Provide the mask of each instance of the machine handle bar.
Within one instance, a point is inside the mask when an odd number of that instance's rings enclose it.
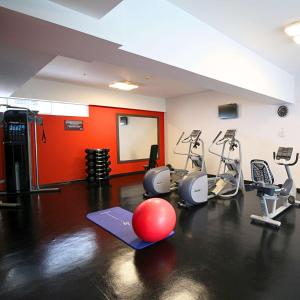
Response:
[[[294,162],[289,164],[289,166],[292,166],[297,164],[299,157],[299,153],[296,153],[296,157]]]
[[[294,162],[290,163],[278,163],[278,165],[284,165],[293,166],[297,164],[298,162],[299,157],[299,153],[296,153],[296,156]],[[273,152],[273,157],[275,161],[276,159],[275,160],[276,156],[275,152]]]
[[[219,132],[215,138],[214,139],[212,143],[213,145],[222,133],[222,131],[219,131]]]
[[[203,131],[199,131],[198,135],[197,136],[193,145],[193,148],[197,148],[198,144],[198,141],[202,132]]]
[[[176,144],[176,146],[179,144],[182,138],[185,133],[184,131],[183,131],[178,140]]]

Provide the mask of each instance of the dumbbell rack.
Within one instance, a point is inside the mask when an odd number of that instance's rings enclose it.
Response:
[[[111,150],[104,148],[100,149],[87,149],[85,150],[86,156],[85,155],[87,170],[86,168],[87,176],[87,180],[89,184],[101,184],[107,182],[108,182],[109,178],[110,178],[109,173],[111,172],[111,168],[109,167],[111,163],[109,159],[110,158],[109,151]]]

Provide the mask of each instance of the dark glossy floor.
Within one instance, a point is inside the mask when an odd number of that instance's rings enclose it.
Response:
[[[250,224],[249,215],[260,211],[255,193],[248,193],[243,197],[233,200],[223,200],[211,201],[206,206],[189,210],[177,210],[177,219],[176,235],[172,238],[142,251],[135,251],[86,219],[85,215],[89,212],[119,205],[132,211],[142,199],[142,175],[113,178],[110,186],[102,189],[90,188],[84,183],[79,183],[62,186],[61,193],[35,195],[27,199],[23,199],[24,207],[18,210],[0,210],[0,299],[138,299],[300,299],[300,210],[293,208],[281,217],[283,224],[279,231],[264,227]],[[170,200],[176,208],[176,195],[172,195]]]

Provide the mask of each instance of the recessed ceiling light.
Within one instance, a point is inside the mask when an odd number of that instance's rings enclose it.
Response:
[[[293,37],[293,39],[296,44],[300,44],[300,35],[298,36]]]
[[[138,85],[125,81],[127,82],[115,82],[109,85],[109,87],[118,89],[128,91],[138,88],[139,87]]]
[[[300,21],[296,22],[295,22],[285,27],[285,30],[284,30],[287,35],[293,37],[300,35]]]

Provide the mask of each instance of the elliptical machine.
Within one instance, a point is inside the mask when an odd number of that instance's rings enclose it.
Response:
[[[239,141],[236,137],[236,129],[226,130],[224,137],[220,138],[222,131],[217,134],[209,148],[209,152],[219,157],[220,158],[217,175],[213,178],[209,178],[209,186],[210,194],[217,196],[224,199],[231,198],[237,195],[240,190],[244,191],[245,188],[244,183],[243,175],[241,167],[242,159],[241,145]],[[212,150],[213,145],[222,146],[221,154]],[[232,153],[236,150],[238,150],[238,157],[236,158],[231,157]]]
[[[200,130],[193,130],[188,136],[184,138],[185,132],[182,132],[177,142],[173,151],[177,155],[181,155],[186,156],[185,164],[183,169],[175,169],[170,165],[153,168],[147,171],[144,177],[143,185],[145,190],[144,197],[151,197],[162,194],[165,194],[175,190],[178,188],[179,181],[188,173],[187,167],[190,160],[192,162],[192,166],[205,171],[205,165],[203,157],[204,151],[204,147],[203,142],[200,138],[201,132]],[[180,144],[188,144],[188,151],[185,153],[178,152],[177,148]],[[196,153],[195,150],[201,146],[201,153]]]
[[[185,176],[180,182],[178,190],[181,200],[178,204],[179,207],[189,207],[206,203],[210,199],[215,197],[226,198],[231,198],[238,194],[239,190],[244,188],[243,174],[241,168],[241,151],[240,142],[235,138],[236,130],[227,130],[224,136],[220,138],[222,131],[217,134],[209,148],[209,152],[220,157],[218,172],[216,176],[212,178],[208,178],[205,168],[201,170],[192,172]],[[222,149],[221,154],[212,151],[211,149],[214,145],[222,145]],[[239,155],[238,158],[231,158],[230,155],[237,147],[239,151]]]
[[[279,147],[277,153],[273,152],[273,158],[276,163],[285,167],[287,178],[282,186],[274,185],[274,177],[268,164],[266,161],[256,159],[251,161],[251,174],[253,183],[246,186],[247,191],[257,190],[257,195],[260,199],[260,204],[262,212],[262,216],[254,215],[250,216],[253,221],[258,221],[264,223],[270,224],[276,227],[281,227],[281,222],[273,219],[294,204],[295,205],[300,206],[300,201],[296,201],[296,187],[292,178],[290,167],[296,165],[299,157],[299,153],[297,153],[293,162],[289,162],[291,159],[293,151],[293,147]],[[282,203],[281,207],[276,205],[279,199]],[[268,203],[271,203],[271,208],[269,209]]]

